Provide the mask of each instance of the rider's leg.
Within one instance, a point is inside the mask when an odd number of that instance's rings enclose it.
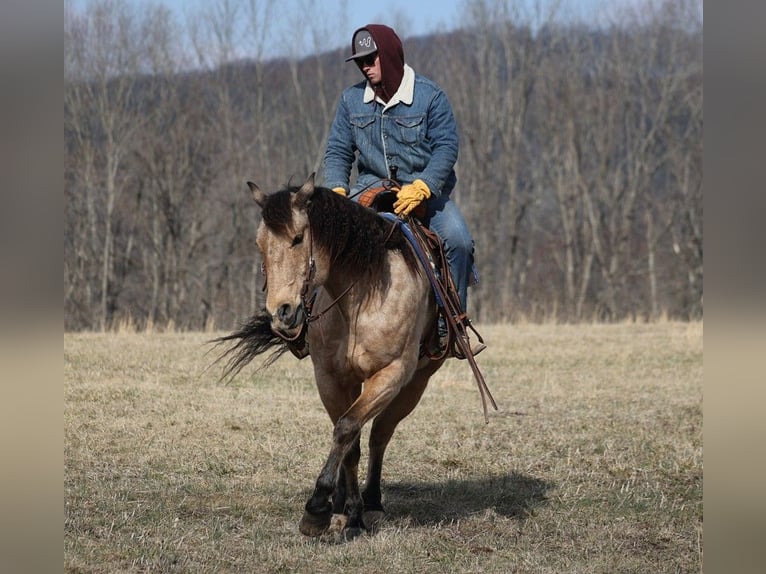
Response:
[[[425,222],[429,228],[442,239],[446,258],[457,292],[462,312],[467,311],[467,292],[473,268],[474,254],[474,243],[470,232],[457,205],[446,196],[430,198],[427,203],[428,211]]]

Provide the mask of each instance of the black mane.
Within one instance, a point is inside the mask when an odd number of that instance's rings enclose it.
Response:
[[[404,234],[398,227],[392,232],[392,223],[379,216],[376,212],[353,201],[346,199],[324,187],[315,187],[308,206],[308,214],[311,232],[315,247],[328,255],[332,265],[341,268],[355,280],[364,278],[376,285],[382,284],[386,275],[386,253],[390,250],[399,251],[413,273],[419,271],[419,262],[409,246]],[[261,212],[264,224],[277,233],[286,233],[291,223],[291,194],[296,193],[300,187],[290,186],[268,196]]]

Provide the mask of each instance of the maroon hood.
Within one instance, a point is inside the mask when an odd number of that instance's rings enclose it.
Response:
[[[377,96],[385,102],[390,100],[399,88],[404,74],[404,55],[402,43],[400,39],[392,28],[379,24],[369,24],[359,29],[367,29],[377,45],[380,62],[382,81],[380,85],[374,87]]]

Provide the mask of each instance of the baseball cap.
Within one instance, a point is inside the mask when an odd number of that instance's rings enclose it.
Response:
[[[365,29],[361,29],[354,33],[352,44],[352,56],[345,59],[346,63],[350,60],[363,57],[376,52],[377,50],[377,46],[369,31]]]

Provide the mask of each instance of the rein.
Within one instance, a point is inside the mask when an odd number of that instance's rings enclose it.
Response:
[[[309,323],[318,320],[342,299],[353,287],[356,282],[352,283],[322,311],[315,315],[311,313],[318,292],[316,289],[308,300],[307,295],[311,288],[316,269],[313,251],[313,232],[309,233],[310,243],[310,252],[309,259],[307,264],[309,268],[301,292],[301,300],[306,312],[306,317],[301,331],[301,335],[305,330]]]

